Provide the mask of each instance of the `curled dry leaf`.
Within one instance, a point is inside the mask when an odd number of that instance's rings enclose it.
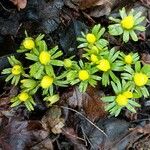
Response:
[[[27,4],[27,0],[10,0],[13,4],[17,6],[18,10],[23,9],[25,8]]]
[[[46,114],[42,119],[42,125],[47,131],[52,132],[55,134],[58,134],[62,132],[62,128],[64,127],[64,120],[61,116],[61,109],[56,106],[54,106],[50,108]]]
[[[142,59],[142,63],[146,64],[150,64],[150,54],[144,53],[142,55],[141,61]]]

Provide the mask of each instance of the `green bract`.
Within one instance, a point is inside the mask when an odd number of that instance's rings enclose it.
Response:
[[[95,87],[95,84],[96,86],[98,80],[102,80],[100,79],[102,78],[94,74],[98,71],[96,68],[97,67],[94,67],[88,63],[83,63],[83,61],[81,60],[79,61],[79,65],[80,66],[76,65],[77,66],[68,72],[67,73],[67,80],[71,85],[75,85],[75,84],[79,83],[79,88],[80,92],[85,92],[87,88],[87,87],[89,84],[94,87]]]
[[[125,82],[125,80],[122,80],[122,85],[119,80],[118,80],[116,84],[113,82],[111,82],[114,92],[115,92],[115,96],[107,96],[102,98],[103,101],[107,103],[106,108],[106,110],[110,112],[111,115],[115,115],[115,117],[119,115],[122,109],[123,108],[125,107],[132,112],[136,113],[135,112],[137,111],[133,108],[136,107],[140,107],[140,105],[136,102],[135,102],[134,98],[134,94],[130,89],[130,84]]]
[[[91,32],[86,33],[86,34],[82,32],[81,33],[82,35],[83,36],[76,39],[82,43],[77,47],[80,48],[89,48],[87,49],[95,51],[95,48],[98,52],[99,51],[103,49],[106,49],[104,48],[108,45],[108,41],[102,38],[101,38],[105,31],[105,30],[104,26],[102,29],[100,24],[99,23],[98,25],[96,25],[92,28]]]
[[[22,66],[22,63],[15,58],[14,56],[10,56],[9,58],[8,56],[8,60],[10,64],[12,67],[13,68],[8,68],[3,70],[2,73],[3,74],[8,74],[8,76],[5,81],[7,82],[7,81],[11,80],[11,84],[17,85],[22,75],[24,75],[24,70]]]
[[[146,18],[143,16],[141,18],[142,12],[140,12],[136,13],[133,9],[127,14],[125,8],[122,8],[122,10],[120,10],[120,13],[121,19],[118,19],[111,17],[109,19],[115,22],[116,22],[116,24],[110,25],[109,25],[108,29],[109,27],[109,33],[114,36],[120,35],[123,34],[123,41],[128,43],[129,39],[130,36],[133,41],[138,41],[138,38],[135,32],[136,31],[145,31],[145,27],[141,25],[140,26],[141,22]]]
[[[126,73],[123,73],[121,74],[123,79],[127,80],[129,82],[131,90],[134,90],[139,96],[139,97],[143,95],[144,97],[148,97],[149,96],[149,92],[146,87],[146,85],[150,85],[150,65],[147,65],[149,64],[142,66],[144,67],[141,67],[141,63],[139,61],[135,63],[135,70],[132,69],[131,66],[125,66],[124,71],[125,69]]]

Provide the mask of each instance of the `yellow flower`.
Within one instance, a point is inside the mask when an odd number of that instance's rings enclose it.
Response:
[[[80,70],[78,75],[80,80],[84,81],[88,79],[89,79],[89,75],[88,71],[84,70]]]
[[[129,54],[130,55],[126,55],[124,59],[125,63],[128,64],[132,64],[133,60],[132,56]]]
[[[18,96],[19,100],[23,102],[27,100],[29,97],[28,93],[24,92],[20,93]]]
[[[32,38],[25,38],[24,42],[23,40],[23,45],[26,49],[30,50],[34,48],[35,46],[35,44]]]
[[[128,103],[128,99],[125,95],[121,94],[119,94],[116,99],[117,100],[115,100],[118,105],[122,107],[126,106]]]
[[[91,54],[91,56],[90,60],[94,63],[98,62],[99,60],[97,56],[93,54]]]
[[[127,91],[122,94],[127,98],[133,98],[133,93],[129,91]]]
[[[54,79],[51,77],[47,75],[43,77],[41,81],[41,86],[43,89],[48,88],[52,85]]]
[[[102,71],[106,72],[107,71],[110,69],[110,64],[108,60],[104,59],[103,59],[99,61],[99,65],[96,67]]]
[[[134,77],[134,81],[137,86],[142,86],[146,85],[146,84],[148,81],[148,76],[142,73],[135,73]]]
[[[13,75],[17,75],[21,74],[22,70],[22,67],[20,65],[17,65],[13,66],[13,67],[11,71]]]
[[[64,65],[66,68],[70,68],[72,65],[72,61],[69,59],[65,59],[64,61]]]
[[[39,61],[40,59],[41,64],[46,65],[50,62],[51,58],[51,55],[46,51],[42,51],[39,56]]]
[[[132,15],[125,17],[121,22],[121,26],[125,29],[129,30],[133,28],[134,24],[134,17]]]
[[[86,39],[88,43],[93,44],[96,42],[96,38],[94,34],[89,33],[89,34],[86,35]]]

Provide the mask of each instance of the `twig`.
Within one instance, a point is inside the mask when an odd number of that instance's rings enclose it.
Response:
[[[11,13],[11,10],[9,10],[3,6],[4,5],[0,2],[1,7],[6,11],[10,13]]]
[[[74,112],[75,112],[83,117],[91,124],[102,133],[107,137],[108,137],[104,131],[97,126],[91,121],[87,118],[81,113],[71,108],[63,106],[61,106],[62,108],[70,110]]]

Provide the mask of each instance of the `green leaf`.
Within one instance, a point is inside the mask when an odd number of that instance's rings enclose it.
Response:
[[[147,29],[143,26],[135,26],[134,29],[135,30],[141,31],[142,32],[146,30]]]
[[[134,41],[138,41],[138,38],[135,32],[132,30],[131,32],[130,30],[130,35],[133,40]]]
[[[144,15],[143,17],[137,18],[135,21],[135,25],[137,25],[141,23],[145,18]]]
[[[59,51],[53,55],[52,56],[52,57],[50,58],[55,59],[63,55],[62,51]]]
[[[84,43],[80,44],[77,48],[83,48],[88,46],[88,43]]]
[[[24,54],[27,56],[25,58],[30,60],[37,61],[38,61],[38,57],[33,54],[29,53]]]
[[[94,26],[92,30],[92,33],[95,35],[97,35],[101,27],[101,26],[102,25],[98,24]]]
[[[123,6],[122,10],[119,10],[120,15],[122,19],[123,19],[127,16],[125,8]]]
[[[11,107],[15,107],[19,105],[20,103],[21,105],[21,101],[18,100],[14,102],[11,106]]]
[[[116,95],[117,94],[120,92],[120,91],[115,83],[111,81],[111,84],[113,89]]]
[[[46,65],[45,68],[46,74],[50,76],[54,76],[55,78],[55,75],[53,67],[50,65]]]
[[[135,70],[136,72],[140,72],[141,68],[141,63],[142,62],[138,61],[135,63]]]
[[[51,65],[58,66],[63,66],[63,64],[64,66],[63,61],[59,60],[51,60],[50,64],[51,62]]]
[[[150,74],[150,65],[149,64],[145,64],[142,68],[141,71],[145,74]]]
[[[13,78],[14,77],[11,73],[5,80],[7,82]]]
[[[125,107],[127,107],[127,109],[134,113],[136,113],[136,110],[133,108],[135,107],[133,107],[129,104]]]
[[[105,31],[105,28],[101,28],[101,29],[97,34],[96,36],[98,40],[104,33]]]
[[[114,101],[116,97],[114,96],[105,96],[107,97],[102,97],[101,100],[105,102],[113,102]]]
[[[115,117],[116,117],[120,114],[121,110],[121,108],[118,108],[116,112],[115,113]]]
[[[117,35],[121,35],[123,32],[123,30],[121,26],[119,25],[121,24],[116,24],[112,25],[109,25],[108,27],[110,35],[117,36]]]
[[[120,19],[112,18],[114,17],[109,17],[109,20],[113,21],[117,23],[121,22],[120,21]]]
[[[44,66],[40,65],[42,64],[36,63],[30,66],[30,76],[34,77],[35,79],[39,79],[42,75],[44,71]]]
[[[2,69],[2,74],[10,74],[11,72],[11,68],[7,68],[3,70]]]
[[[109,104],[105,107],[106,112],[107,111],[111,109],[115,107],[114,106],[117,104],[115,102],[113,102]]]
[[[124,30],[123,35],[123,40],[126,44],[129,40],[129,31]]]
[[[111,71],[110,72],[110,76],[115,83],[119,80],[115,74]]]
[[[137,107],[141,107],[141,105],[136,102],[132,100],[127,101],[133,106]]]
[[[109,85],[109,74],[107,73],[103,73],[102,78],[102,85],[106,86]]]

